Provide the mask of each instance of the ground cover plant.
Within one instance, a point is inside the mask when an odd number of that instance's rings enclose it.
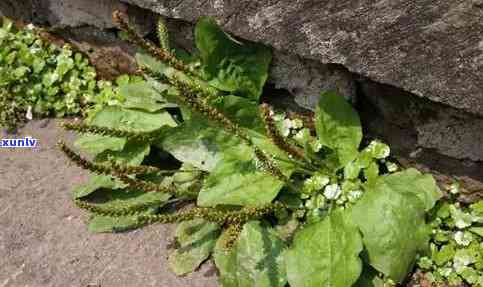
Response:
[[[129,82],[139,80],[134,77],[122,76],[113,83],[96,79],[96,70],[81,53],[75,51],[67,44],[61,47],[51,43],[42,36],[42,30],[30,24],[24,27],[16,27],[12,21],[6,18],[1,18],[0,37],[0,127],[13,130],[20,124],[35,117],[55,116],[60,117],[80,114],[83,108],[92,105],[100,106],[104,103],[116,101],[120,97],[118,92],[119,86]]]
[[[208,258],[212,258],[218,270],[221,286],[388,286],[404,282],[420,257],[429,258],[436,247],[430,244],[432,225],[426,222],[442,194],[432,176],[412,168],[400,170],[397,165],[389,160],[390,148],[378,140],[364,143],[358,114],[344,98],[330,91],[323,91],[313,120],[277,111],[267,104],[259,102],[268,73],[271,56],[270,49],[262,45],[240,41],[222,31],[212,18],[201,18],[195,28],[195,40],[198,53],[191,55],[170,46],[168,33],[163,23],[159,24],[159,46],[140,38],[126,21],[124,15],[118,12],[113,17],[129,39],[141,48],[136,57],[144,80],[125,84],[120,90],[121,100],[96,105],[84,122],[65,123],[64,128],[81,133],[74,145],[91,156],[89,161],[61,141],[59,146],[70,160],[95,174],[87,184],[76,188],[73,193],[74,203],[90,212],[89,229],[94,232],[117,232],[155,223],[178,223],[175,235],[177,247],[169,258],[169,265],[176,274],[181,275],[194,271]]]
[[[455,183],[449,187],[449,200],[439,202],[436,207],[432,210],[430,218],[430,224],[433,229],[431,237],[430,249],[431,251],[427,256],[421,257],[418,261],[418,265],[425,273],[425,277],[431,282],[442,284],[446,282],[453,286],[458,286],[465,283],[471,286],[483,286],[483,250],[482,245],[483,229],[482,225],[483,221],[483,202],[479,201],[468,206],[464,206],[455,199],[459,191],[459,185]]]

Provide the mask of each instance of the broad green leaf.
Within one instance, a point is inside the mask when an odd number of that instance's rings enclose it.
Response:
[[[208,222],[202,219],[194,219],[196,220],[187,221],[180,223],[177,227],[175,236],[179,246],[174,252],[169,255],[168,262],[170,267],[176,275],[183,275],[194,271],[202,262],[208,258],[211,253],[220,234],[220,229],[218,225],[214,223]]]
[[[163,111],[155,113],[150,113],[136,110],[132,110],[114,106],[108,106],[94,114],[89,124],[91,125],[131,131],[138,132],[149,132],[157,130],[164,126],[171,127],[175,127],[176,123],[169,113]],[[111,137],[88,134],[80,137],[75,143],[78,147],[87,151],[93,154],[98,154],[106,150],[119,151],[123,149],[126,142],[126,140],[122,138],[117,138]]]
[[[166,76],[166,77],[171,78],[176,77],[180,81],[191,85],[199,87],[209,94],[214,95],[218,94],[217,90],[206,82],[196,77],[191,77],[182,72],[171,67],[162,62],[161,62],[149,55],[142,53],[136,54],[136,59],[139,65],[146,67],[153,71],[154,73]],[[152,79],[147,81],[156,91],[160,92],[164,90],[167,92],[162,95],[169,101],[177,102],[176,96],[178,92],[174,87],[169,87],[166,91],[166,86],[162,85],[157,81]]]
[[[379,178],[373,186],[366,187],[366,191],[362,197],[352,208],[352,218],[362,232],[364,244],[368,253],[369,263],[376,269],[395,281],[401,282],[411,269],[415,261],[417,254],[427,251],[430,227],[425,224],[425,211],[434,205],[435,199],[441,195],[436,195],[434,181],[432,182],[415,170],[411,169]],[[425,188],[420,187],[422,182]]]
[[[394,190],[400,193],[409,193],[417,196],[424,204],[426,212],[433,208],[438,200],[442,197],[442,193],[437,185],[435,180],[431,174],[423,174],[416,169],[410,168],[403,171],[392,174],[383,178],[384,183]]]
[[[390,287],[385,285],[383,280],[382,279],[378,277],[378,272],[371,267],[370,265],[364,264],[361,276],[359,278],[355,284],[352,286],[357,287]]]
[[[483,227],[472,227],[468,229],[470,230],[470,231],[480,236],[481,237],[483,237]]]
[[[264,125],[259,115],[259,110],[257,102],[241,97],[236,96],[232,95],[228,95],[221,98],[214,106],[224,113],[225,116],[242,127],[256,131],[262,133],[265,131]]]
[[[338,210],[334,210],[322,221],[308,225],[297,233],[294,238],[293,245],[286,254],[286,261],[288,281],[292,287],[317,287],[321,286],[340,287],[352,286],[358,278],[362,269],[362,265],[359,255],[363,248],[361,237],[357,228],[343,211]]]
[[[158,90],[154,90],[152,86],[148,83],[143,81],[144,82],[128,83],[130,84],[121,85],[119,89],[119,93],[124,99],[121,105],[126,108],[132,108],[139,109],[150,112],[154,112],[168,107],[175,107],[176,105],[171,104],[166,102],[166,101],[163,97]],[[160,85],[160,88],[163,88],[167,90],[170,87],[166,85]]]
[[[131,190],[108,190],[94,193],[90,196],[98,197],[99,201],[104,202],[97,205],[104,208],[122,208],[129,206],[143,204],[152,206],[145,211],[142,211],[146,214],[152,214],[160,207],[162,207],[171,196],[170,194],[158,192],[151,192],[147,193],[143,191]],[[89,223],[89,230],[92,232],[114,232],[123,231],[138,227],[135,216],[127,216],[115,217],[96,215],[91,220]]]
[[[315,115],[315,125],[318,138],[321,143],[335,151],[338,157],[340,166],[344,166],[348,163],[356,158],[358,154],[358,150],[362,137],[362,131],[359,117],[357,113],[347,101],[342,97],[333,92],[323,92],[321,96]]]
[[[164,177],[163,184],[167,186],[172,184],[176,188],[178,196],[185,194],[191,196],[192,196],[194,192],[198,192],[201,188],[203,175],[202,171],[197,169],[193,166],[187,163],[183,163],[179,170],[170,177]]]
[[[78,138],[75,142],[75,146],[84,151],[90,154],[98,154],[102,152],[107,150],[114,151],[121,151],[124,147],[126,140],[125,138],[119,138],[103,136],[91,134],[86,134],[88,135],[83,135]]]
[[[206,179],[200,192],[198,198],[198,205],[203,206],[214,206],[222,204],[233,205],[263,205],[272,201],[277,195],[284,183],[267,172],[260,169],[257,165],[258,159],[254,156],[253,148],[241,144],[230,149],[225,150],[223,154],[223,158]],[[283,158],[286,156],[266,138],[252,131],[251,136],[254,143],[264,151],[279,158]],[[291,163],[279,160],[274,162],[278,167],[288,178],[295,167]]]
[[[97,190],[101,188],[113,189],[117,189],[125,187],[125,184],[115,179],[110,176],[100,175],[93,175],[86,184],[76,187],[73,191],[73,198],[78,199],[89,195]]]
[[[183,162],[188,163],[204,171],[212,171],[218,163],[223,157],[223,151],[234,146],[241,144],[239,139],[224,132],[222,128],[214,126],[203,118],[194,114],[192,119],[181,124],[177,127],[172,129],[167,137],[163,138],[161,142],[156,144],[173,155],[174,157]]]
[[[276,196],[285,183],[257,168],[254,162],[253,153],[250,148],[245,147],[245,151],[248,157],[240,158],[236,154],[232,157],[229,151],[225,152],[223,159],[210,174],[205,181],[199,194],[197,204],[205,207],[214,206],[222,204],[231,205],[263,205],[272,201]]]
[[[214,19],[207,17],[202,17],[195,26],[195,37],[196,45],[199,50],[205,74],[212,85],[218,89],[257,101],[261,94],[263,87],[268,76],[268,70],[271,59],[271,52],[269,48],[259,44],[245,42],[243,43],[237,41],[221,30]]]
[[[164,74],[165,72],[169,67],[164,63],[147,54],[143,53],[136,53],[135,57],[138,64],[138,65],[149,68],[152,71],[158,74]]]
[[[231,147],[240,145],[241,141],[236,137],[225,132],[222,128],[207,120],[202,116],[197,114],[193,114],[190,120],[186,121],[177,127],[170,130],[169,136],[163,139],[161,143],[154,143],[169,152],[180,161],[189,163],[200,169],[207,171],[213,170],[218,163],[223,157],[223,152]],[[227,96],[222,98],[220,102],[215,106],[224,113],[228,118],[237,123],[242,127],[261,131],[263,126],[259,117],[257,105],[251,101],[240,97],[232,96]]]
[[[133,165],[140,165],[144,159],[150,152],[150,144],[133,140],[134,141],[128,141],[122,150],[118,151],[106,150],[96,156],[96,161],[109,161],[113,160],[120,164]]]
[[[91,125],[122,129],[137,132],[150,132],[158,129],[164,126],[175,127],[176,123],[172,118],[169,113],[165,112],[150,113],[136,110],[126,109],[114,106],[108,106],[96,113],[92,119]]]
[[[272,230],[262,226],[256,221],[251,221],[244,225],[243,229],[236,243],[231,249],[227,249],[224,245],[224,239],[223,235],[219,238],[214,251],[214,257],[215,263],[220,272],[220,282],[222,287],[282,287],[286,285],[286,275],[284,258],[283,253],[285,246],[284,242],[276,236]]]
[[[115,217],[96,215],[89,221],[88,228],[90,232],[98,233],[102,233],[119,232],[126,231],[137,227],[137,221],[135,216],[125,216]]]

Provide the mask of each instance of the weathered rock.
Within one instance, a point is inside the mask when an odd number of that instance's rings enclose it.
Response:
[[[16,19],[25,19],[29,21],[31,21],[32,17],[33,5],[32,0],[27,0],[23,1],[0,1],[0,16],[4,16],[9,17]]]
[[[404,0],[360,1],[341,0],[337,1],[327,1],[305,0],[297,1],[287,0],[275,1],[269,0],[251,1],[247,0],[233,1],[211,0],[206,1],[186,0],[179,1],[139,0],[121,0],[156,12],[166,16],[194,21],[201,15],[214,15],[227,30],[243,38],[269,44],[276,48],[325,63],[340,63],[352,72],[363,75],[373,80],[395,86],[426,98],[477,114],[483,115],[483,0],[433,1],[429,0],[415,1]]]
[[[356,95],[355,83],[351,74],[345,69],[339,65],[327,64],[322,64],[313,60],[308,60],[300,58],[299,56],[274,50],[273,59],[270,74],[269,82],[272,82],[277,89],[284,89],[290,92],[295,98],[295,102],[304,108],[314,110],[320,97],[320,92],[324,90],[334,90],[349,100],[355,103]]]
[[[408,131],[408,135],[399,137],[406,146],[414,150],[418,148],[430,149],[443,155],[458,159],[477,161],[483,161],[483,133],[478,131],[483,131],[483,118],[459,111],[451,107],[435,103],[398,90],[393,87],[363,81],[360,85],[364,96],[361,100],[362,113],[367,118],[366,127],[371,130],[377,130],[381,134],[389,134],[388,126],[393,125]]]
[[[483,196],[483,133],[483,118],[461,111],[449,106],[435,103],[400,90],[394,87],[363,80],[359,82],[362,91],[361,96],[358,100],[358,106],[365,131],[367,135],[381,139],[389,144],[394,153],[402,162],[436,174],[438,179],[449,184],[456,180],[463,183],[462,201],[473,201],[478,197]]]
[[[135,6],[129,5],[116,0],[104,0],[100,1],[94,0],[64,0],[60,1],[54,0],[29,0],[25,1],[7,0],[0,1],[0,14],[12,18],[49,26],[54,29],[74,28],[86,26],[93,26],[102,29],[110,29],[116,27],[112,20],[112,11],[119,10],[126,12],[130,16],[131,21],[142,34],[145,34],[153,29],[155,16],[148,11]]]

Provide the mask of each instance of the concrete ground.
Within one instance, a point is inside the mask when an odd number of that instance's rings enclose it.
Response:
[[[157,224],[130,232],[118,234],[93,234],[88,232],[85,222],[87,218],[85,213],[73,205],[70,194],[73,187],[87,180],[87,173],[67,162],[64,156],[55,146],[60,137],[71,143],[74,136],[58,127],[55,120],[31,121],[27,126],[20,130],[18,137],[29,136],[39,139],[39,146],[34,149],[0,149],[0,287],[26,286],[39,287],[44,286],[75,287],[114,286],[118,287],[143,286],[217,286],[217,279],[211,264],[204,264],[198,272],[186,277],[176,277],[167,267],[168,246],[172,240],[173,226]],[[11,137],[3,134],[2,138]]]

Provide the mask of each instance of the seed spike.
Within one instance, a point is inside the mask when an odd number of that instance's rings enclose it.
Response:
[[[113,12],[113,21],[118,25],[120,29],[126,33],[131,41],[135,44],[141,47],[160,60],[166,63],[170,66],[176,69],[184,72],[189,75],[194,76],[193,71],[186,64],[179,60],[169,51],[155,46],[155,45],[139,36],[133,27],[132,28],[126,19],[124,14],[118,10]]]
[[[158,134],[158,131],[148,132],[136,132],[124,130],[105,127],[98,126],[94,125],[89,125],[82,123],[71,123],[65,122],[60,125],[67,130],[75,131],[81,133],[88,133],[106,136],[125,138],[132,139],[136,139],[140,141],[147,141],[149,142],[154,141]]]
[[[117,176],[123,174],[144,174],[155,173],[159,171],[156,167],[146,166],[134,166],[122,165],[115,162],[111,161],[109,165],[94,163],[84,158],[67,146],[64,141],[59,141],[58,146],[70,160],[80,167],[84,169],[88,170],[94,173],[99,174]]]
[[[75,204],[80,208],[88,211],[95,214],[100,215],[113,217],[128,216],[133,216],[145,211],[149,208],[159,206],[163,204],[165,200],[152,200],[148,202],[144,202],[135,204],[126,204],[116,203],[117,206],[113,207],[103,206],[99,204],[95,204],[91,203],[81,200],[75,200]]]
[[[143,214],[137,216],[137,220],[140,225],[155,223],[172,223],[190,220],[198,218],[202,218],[208,221],[223,224],[236,224],[240,225],[250,220],[258,219],[279,209],[286,208],[280,203],[272,203],[264,206],[256,207],[245,207],[239,210],[233,211],[227,211],[214,208],[195,208],[185,211],[181,211],[171,214],[159,214],[155,215]]]
[[[159,17],[157,25],[157,34],[159,42],[161,48],[166,51],[170,51],[171,50],[170,45],[168,27],[167,29],[166,21],[163,17]]]
[[[273,110],[271,108],[268,104],[264,103],[260,107],[261,116],[265,124],[265,127],[267,134],[273,143],[288,154],[297,159],[305,161],[305,157],[302,150],[290,144],[281,136],[276,127],[272,117]]]

